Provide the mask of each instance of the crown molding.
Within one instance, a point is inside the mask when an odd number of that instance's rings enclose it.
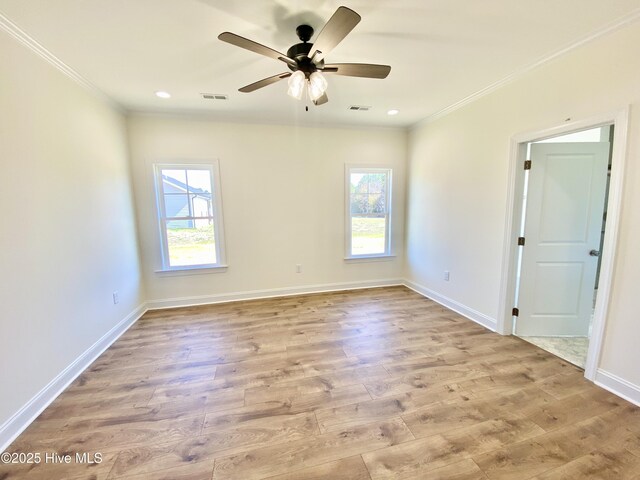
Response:
[[[39,56],[93,95],[121,113],[126,113],[126,110],[122,106],[91,82],[71,67],[61,60],[7,17],[4,13],[0,11],[0,29],[3,30],[22,44],[34,53]]]
[[[634,10],[630,13],[601,27],[590,34],[559,49],[550,54],[546,55],[527,65],[518,69],[505,77],[446,107],[432,114],[410,127],[410,130],[414,130],[422,126],[426,125],[451,113],[487,95],[504,86],[517,80],[533,70],[597,39],[619,30],[631,24],[640,19],[640,8]]]

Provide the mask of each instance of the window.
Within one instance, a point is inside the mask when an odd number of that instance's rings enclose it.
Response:
[[[371,168],[347,167],[347,249],[347,258],[383,256],[390,256],[390,223],[391,169],[385,168]]]
[[[224,266],[224,256],[219,174],[217,162],[209,165],[155,165],[157,206],[162,246],[162,270],[178,270],[196,268],[208,268]]]

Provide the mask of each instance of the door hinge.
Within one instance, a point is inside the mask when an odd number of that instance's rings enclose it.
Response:
[[[518,237],[518,243],[517,241],[518,246],[524,246],[525,244],[525,237]]]
[[[519,316],[519,309],[516,307],[515,306],[512,310],[512,316]]]
[[[526,160],[524,163],[524,170],[530,170],[531,168],[532,163],[531,160]]]

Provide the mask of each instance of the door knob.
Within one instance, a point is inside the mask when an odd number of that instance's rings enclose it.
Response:
[[[599,257],[600,255],[600,251],[593,249],[589,252],[589,255],[595,257]]]

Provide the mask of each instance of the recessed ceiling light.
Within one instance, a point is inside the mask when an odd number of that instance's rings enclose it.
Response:
[[[164,91],[157,91],[156,90],[155,95],[160,98],[167,99],[171,97],[171,96],[168,92]]]
[[[400,111],[396,109],[392,109],[388,111],[387,114],[391,116],[397,115],[399,112]]]

